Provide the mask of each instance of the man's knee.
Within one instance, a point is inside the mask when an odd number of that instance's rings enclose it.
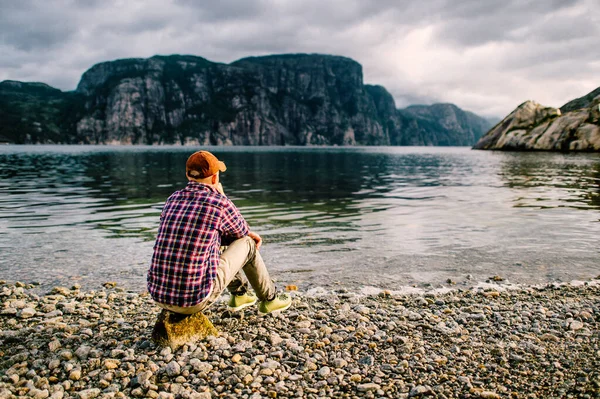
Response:
[[[243,237],[238,239],[234,241],[229,245],[232,246],[237,243],[239,243],[248,246],[248,247],[251,253],[252,252],[256,249],[256,242],[249,236],[245,236]]]
[[[246,241],[246,242],[249,247],[249,257],[248,255],[249,260],[253,259],[255,256],[257,249],[256,242],[250,236],[246,236],[242,238],[242,239]]]
[[[241,255],[245,257],[244,265],[255,258],[257,249],[256,248],[256,242],[252,238],[248,236],[244,236],[232,242],[229,246],[226,251],[223,252],[222,258],[228,258],[227,255],[234,252],[238,254],[238,256]],[[242,248],[246,249],[245,250],[245,254],[243,255],[239,252],[243,250]]]

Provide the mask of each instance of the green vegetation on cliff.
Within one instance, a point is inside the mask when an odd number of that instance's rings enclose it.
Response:
[[[25,83],[13,81],[2,81],[0,85],[0,133],[7,141],[19,144],[28,143],[71,143],[77,141],[74,135],[76,131],[74,124],[79,113],[78,104],[82,97],[70,91],[66,93],[42,83]]]

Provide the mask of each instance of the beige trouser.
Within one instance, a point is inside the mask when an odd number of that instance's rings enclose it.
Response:
[[[225,249],[221,255],[216,277],[214,281],[209,295],[200,303],[194,306],[188,307],[183,307],[158,303],[158,306],[176,313],[185,314],[193,314],[201,311],[205,309],[215,302],[221,295],[226,287],[231,294],[243,294],[248,290],[248,281],[256,293],[259,300],[263,300],[271,298],[275,295],[275,287],[272,281],[262,258],[256,247],[255,241],[248,236],[246,236],[233,242]],[[244,274],[240,273],[243,268]]]

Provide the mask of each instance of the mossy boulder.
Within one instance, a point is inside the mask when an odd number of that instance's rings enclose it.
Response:
[[[174,351],[185,344],[192,343],[205,338],[211,335],[218,335],[218,331],[207,317],[201,312],[191,315],[184,315],[176,313],[163,309],[159,315],[152,334],[152,339],[158,346],[169,346]]]

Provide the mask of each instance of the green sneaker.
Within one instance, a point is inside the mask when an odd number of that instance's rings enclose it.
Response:
[[[244,293],[246,294],[241,295],[237,295],[231,294],[230,299],[228,305],[228,309],[231,311],[236,312],[250,306],[254,305],[257,301],[257,297],[253,294],[249,292]]]
[[[292,300],[290,296],[284,293],[280,293],[282,294],[276,295],[274,299],[270,301],[261,301],[258,309],[260,314],[264,315],[275,312],[279,312],[287,309],[290,307]]]

